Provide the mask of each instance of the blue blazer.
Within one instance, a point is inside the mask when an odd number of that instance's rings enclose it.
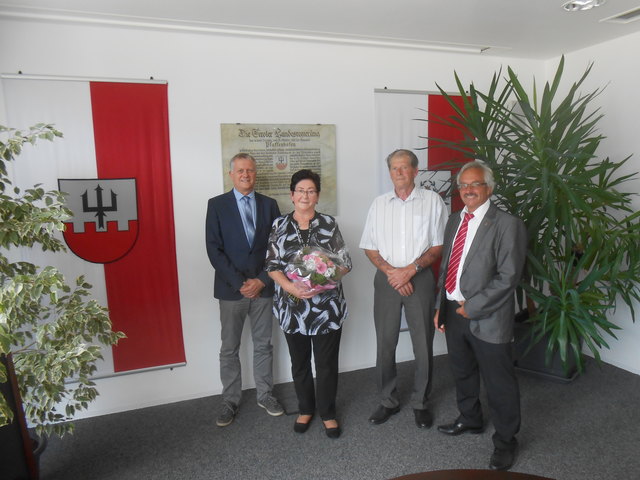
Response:
[[[274,292],[273,282],[264,270],[264,266],[269,234],[274,219],[281,215],[275,200],[255,192],[256,210],[256,228],[253,246],[248,243],[233,190],[209,199],[206,220],[206,246],[209,259],[215,270],[214,297],[221,300],[239,300],[243,298],[239,290],[246,279],[259,278],[265,285],[260,297],[272,297]]]
[[[492,203],[477,231],[462,267],[460,286],[462,293],[466,299],[465,310],[471,320],[470,326],[471,332],[474,336],[488,343],[508,343],[512,340],[515,310],[514,292],[521,279],[524,267],[527,245],[527,237],[525,225],[521,220],[501,210]],[[460,222],[460,213],[456,212],[450,216],[445,229],[443,253],[438,286],[439,290],[435,308],[440,308],[439,317],[439,325],[446,324],[445,307],[446,294],[444,286],[450,255],[457,229]]]

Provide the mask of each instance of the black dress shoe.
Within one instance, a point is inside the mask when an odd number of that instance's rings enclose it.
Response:
[[[398,406],[391,408],[386,407],[381,404],[373,413],[369,418],[369,422],[376,425],[381,424],[385,422],[393,415],[400,411],[400,407]]]
[[[507,450],[495,448],[490,460],[489,468],[493,470],[509,470],[512,466],[514,462],[516,453],[515,450]]]
[[[310,425],[313,418],[312,416],[311,418],[307,423],[303,423],[296,421],[294,424],[293,428],[294,432],[299,433],[304,433],[308,430]]]
[[[433,420],[432,416],[428,409],[414,409],[415,421],[416,425],[420,428],[429,428],[432,426]]]
[[[466,432],[477,434],[482,433],[484,430],[483,426],[477,427],[466,425],[458,421],[455,422],[455,423],[443,425],[438,426],[438,431],[445,434],[454,436],[459,435]]]

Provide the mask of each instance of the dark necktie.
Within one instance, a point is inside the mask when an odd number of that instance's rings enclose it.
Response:
[[[456,287],[456,279],[464,247],[468,229],[468,222],[474,215],[470,213],[466,213],[457,233],[449,260],[449,265],[447,271],[445,286],[448,293],[452,293]]]
[[[249,196],[243,196],[241,202],[246,222],[246,234],[250,247],[253,243],[255,232],[255,226]]]

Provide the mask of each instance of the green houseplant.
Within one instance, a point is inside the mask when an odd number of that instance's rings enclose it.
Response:
[[[621,173],[628,158],[618,161],[599,157],[598,148],[604,137],[596,129],[602,116],[593,101],[603,89],[584,93],[580,90],[591,69],[591,64],[579,79],[562,90],[563,56],[551,82],[546,82],[540,94],[534,81],[532,92],[528,93],[514,71],[508,67],[505,78],[499,72],[494,75],[486,91],[464,86],[456,73],[455,78],[464,105],[460,108],[444,90],[439,89],[455,113],[448,118],[429,118],[463,132],[465,140],[456,143],[432,138],[436,145],[456,149],[463,158],[477,158],[485,161],[495,172],[498,185],[494,194],[498,204],[524,221],[528,231],[528,250],[525,280],[520,293],[525,295],[532,342],[546,341],[546,362],[557,353],[566,369],[573,359],[579,372],[583,367],[583,344],[600,360],[601,347],[609,348],[605,337],[615,337],[616,326],[608,318],[620,301],[628,306],[635,322],[634,302],[639,300],[640,248],[639,213],[632,210],[632,193],[623,190],[624,184],[636,175]]]
[[[59,271],[49,266],[41,267],[17,259],[16,248],[38,248],[54,252],[65,250],[64,245],[56,233],[64,229],[64,222],[70,215],[65,207],[63,194],[56,191],[46,191],[38,186],[22,191],[12,186],[7,171],[8,164],[17,160],[23,148],[32,148],[39,140],[52,140],[63,135],[50,125],[39,124],[23,132],[0,125],[0,358],[0,384],[10,381],[8,374],[14,371],[26,418],[39,435],[53,433],[61,436],[73,430],[73,424],[68,422],[78,410],[86,408],[98,393],[89,377],[96,369],[95,363],[101,356],[99,344],[112,345],[125,335],[113,331],[106,309],[88,298],[91,286],[81,277],[69,286]],[[0,427],[11,423],[16,412],[8,405],[6,397],[0,394]]]

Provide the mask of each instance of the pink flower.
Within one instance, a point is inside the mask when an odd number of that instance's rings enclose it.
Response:
[[[304,286],[311,292],[317,293],[335,288],[338,284],[342,276],[342,272],[336,267],[342,263],[340,257],[335,257],[333,253],[320,247],[305,247],[305,251],[300,252],[285,269],[285,273],[288,278],[294,282]]]

